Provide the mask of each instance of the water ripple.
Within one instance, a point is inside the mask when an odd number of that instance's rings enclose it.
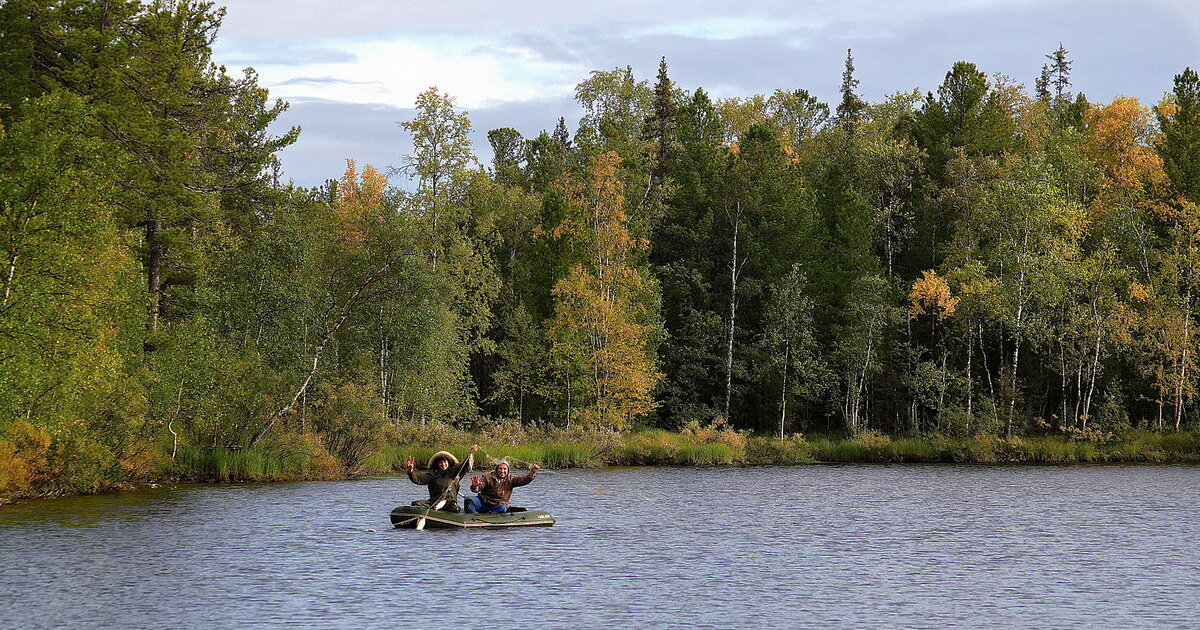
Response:
[[[551,510],[559,520],[555,527],[490,531],[394,530],[387,527],[387,511],[421,493],[404,478],[263,485],[185,486],[114,495],[26,502],[0,510],[0,627],[108,626],[197,628],[218,626],[436,627],[474,618],[504,619],[501,625],[715,627],[752,624],[765,627],[1191,627],[1200,598],[1196,541],[1200,512],[1198,468],[1181,466],[986,467],[982,466],[812,466],[696,469],[646,468],[547,472],[516,494],[522,504]]]

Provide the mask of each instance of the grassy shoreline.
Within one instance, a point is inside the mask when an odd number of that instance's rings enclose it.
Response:
[[[293,453],[289,458],[254,452],[231,453],[211,452],[205,457],[189,459],[179,471],[181,479],[197,481],[276,481],[294,479],[333,479],[392,473],[402,470],[403,462],[411,455],[421,465],[435,452],[446,449],[462,457],[472,442],[482,447],[476,457],[477,468],[505,458],[521,468],[533,462],[548,468],[598,468],[608,466],[696,466],[833,464],[838,463],[957,464],[1200,463],[1200,431],[1177,433],[1129,432],[1097,440],[1081,440],[1057,435],[1005,438],[993,436],[954,437],[935,435],[892,437],[871,432],[852,438],[792,436],[784,439],[750,435],[742,432],[703,429],[679,432],[648,430],[623,434],[578,434],[507,436],[500,441],[491,436],[447,435],[441,440],[426,438],[391,444],[372,454],[352,471],[314,465]]]
[[[986,435],[955,437],[942,435],[890,436],[872,432],[853,437],[793,435],[783,439],[718,428],[688,428],[678,432],[653,429],[622,433],[527,429],[509,424],[491,425],[475,432],[439,425],[397,427],[385,442],[371,445],[352,467],[325,449],[320,440],[296,436],[251,449],[237,450],[181,447],[175,459],[164,458],[163,464],[147,475],[99,481],[90,487],[28,487],[20,491],[0,492],[0,505],[18,499],[118,491],[152,484],[200,482],[262,482],[347,479],[400,472],[409,455],[421,466],[438,450],[449,450],[462,458],[471,444],[480,444],[475,466],[481,469],[502,458],[521,468],[535,462],[550,469],[620,466],[714,466],[876,463],[881,464],[993,464],[997,465],[1111,463],[1138,464],[1200,464],[1200,430],[1175,433],[1129,431],[1118,434],[1087,434],[1085,439],[1073,432],[1008,438]]]

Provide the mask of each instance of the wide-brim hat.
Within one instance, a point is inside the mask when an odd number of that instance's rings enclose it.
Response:
[[[435,466],[437,459],[444,458],[449,460],[451,466],[459,465],[459,461],[452,453],[445,451],[439,451],[430,458],[427,463],[427,468],[432,468]]]

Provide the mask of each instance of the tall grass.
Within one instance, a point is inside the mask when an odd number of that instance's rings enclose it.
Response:
[[[1056,435],[1004,438],[987,435],[960,438],[935,435],[896,438],[875,434],[867,434],[845,439],[815,439],[810,442],[813,460],[824,462],[901,463],[1077,463],[1100,462],[1157,463],[1168,462],[1200,462],[1200,430],[1182,433],[1166,434],[1135,432],[1108,436],[1103,440],[1089,441]]]
[[[554,433],[540,432],[523,442],[507,431],[504,443],[496,444],[481,440],[481,449],[476,458],[477,467],[483,467],[504,458],[520,468],[533,463],[553,468],[592,467],[607,465],[710,465],[788,463],[812,462],[806,443],[799,437],[786,440],[748,436],[744,433],[730,430],[705,430],[677,432],[649,429],[624,434],[610,433]],[[371,462],[381,469],[399,470],[407,457],[412,455],[421,466],[438,448],[416,445],[391,445]],[[466,444],[447,444],[443,447],[461,456],[468,450]]]
[[[350,473],[382,473],[400,471],[410,455],[421,468],[438,450],[448,450],[463,459],[472,443],[482,446],[474,461],[479,470],[505,458],[517,469],[536,463],[549,468],[597,467],[607,465],[758,465],[818,463],[1060,463],[1089,462],[1200,462],[1200,431],[1176,433],[1129,432],[1090,442],[1058,434],[1006,439],[995,436],[951,437],[937,434],[896,437],[870,432],[854,437],[806,437],[795,435],[783,440],[720,428],[689,428],[679,432],[650,429],[626,433],[523,430],[506,423],[502,430],[471,433],[442,426],[425,435],[410,426],[397,432],[413,442],[395,442],[371,455],[357,471],[346,471],[316,442],[294,441],[286,445],[237,450],[182,447],[174,464],[178,475],[187,479],[222,481],[262,481],[340,477]]]
[[[174,463],[175,473],[182,478],[192,480],[226,482],[255,482],[312,479],[331,479],[343,477],[345,472],[340,464],[330,455],[316,445],[289,449],[262,447],[235,450],[181,445]]]
[[[565,468],[594,467],[605,464],[594,445],[563,442],[517,444],[516,446],[483,444],[475,457],[476,468],[483,468],[505,459],[518,466],[536,463],[544,467]],[[469,444],[448,444],[441,447],[391,445],[367,461],[366,467],[373,472],[400,471],[408,457],[412,456],[419,467],[423,467],[436,452],[446,450],[454,454],[462,462],[469,450]]]

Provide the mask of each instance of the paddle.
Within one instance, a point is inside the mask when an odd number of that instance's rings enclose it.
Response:
[[[453,497],[448,497],[447,494],[456,489],[458,483],[465,472],[473,468],[473,456],[476,449],[474,446],[469,453],[466,466],[461,467],[453,482],[449,484],[437,501],[431,505],[417,521],[415,528],[417,530],[423,530],[425,525],[426,519],[430,511],[439,510]]]

